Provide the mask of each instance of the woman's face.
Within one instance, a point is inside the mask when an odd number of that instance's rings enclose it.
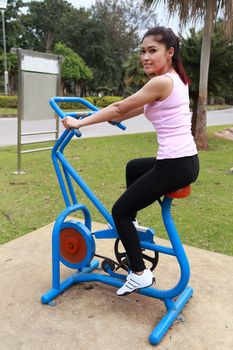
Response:
[[[174,48],[172,47],[167,50],[166,46],[162,43],[156,41],[156,37],[151,35],[144,38],[144,39],[141,45],[141,62],[143,66],[145,73],[150,77],[158,75],[164,74],[169,71],[172,67],[172,57],[174,53]]]

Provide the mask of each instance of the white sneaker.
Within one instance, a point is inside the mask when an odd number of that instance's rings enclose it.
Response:
[[[145,288],[150,286],[155,282],[155,278],[152,273],[150,269],[145,269],[143,273],[141,275],[131,272],[130,273],[127,277],[126,281],[123,286],[119,289],[117,291],[117,295],[120,296],[124,296],[132,292],[137,291],[140,289]]]
[[[146,232],[147,232],[148,228],[148,227],[143,226],[139,225],[138,221],[136,220],[134,221],[133,222],[133,223],[137,231]]]

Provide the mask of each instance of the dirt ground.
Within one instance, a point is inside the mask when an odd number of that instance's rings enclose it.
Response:
[[[85,350],[89,349],[102,350],[149,350],[153,349],[166,350],[233,350],[233,281],[232,277],[233,263],[233,257],[224,255],[187,246],[185,248],[191,267],[191,275],[190,284],[194,290],[193,296],[182,312],[182,319],[176,320],[160,344],[156,347],[149,344],[148,337],[150,333],[165,313],[164,304],[159,300],[145,297],[136,293],[122,298],[116,296],[116,288],[98,283],[87,283],[75,285],[56,298],[54,307],[41,304],[40,299],[41,295],[51,288],[51,235],[53,223],[46,226],[8,243],[0,245],[0,296],[0,350]],[[161,254],[158,266],[154,272],[157,280],[156,287],[161,288],[171,287],[176,282],[180,272],[175,263],[174,258]],[[97,252],[112,258],[113,250],[113,240],[99,240],[97,244]],[[63,266],[61,272],[62,280],[70,275],[72,270]],[[93,223],[94,230],[105,229],[105,225]],[[168,245],[167,241],[156,238],[157,244]]]
[[[222,131],[216,132],[215,135],[222,138],[232,141],[233,141],[233,127],[229,128],[228,128]]]

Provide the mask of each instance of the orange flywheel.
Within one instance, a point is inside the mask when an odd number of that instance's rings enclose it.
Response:
[[[85,266],[89,263],[93,256],[95,251],[95,245],[94,240],[90,232],[85,225],[81,223],[73,221],[68,221],[63,224],[60,233],[60,253],[61,261],[67,266],[73,268],[81,268]]]

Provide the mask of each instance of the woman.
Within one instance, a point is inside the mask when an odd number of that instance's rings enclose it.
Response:
[[[111,120],[120,121],[136,116],[143,113],[152,123],[156,130],[159,147],[156,158],[146,158],[133,160],[128,163],[126,169],[126,177],[127,189],[113,206],[112,213],[118,234],[124,246],[130,262],[131,270],[124,285],[117,291],[117,295],[122,296],[142,288],[150,287],[155,280],[151,271],[145,267],[137,231],[133,222],[138,211],[148,206],[167,193],[172,192],[188,185],[196,180],[199,172],[199,165],[196,146],[191,133],[191,114],[189,110],[189,98],[188,89],[189,79],[183,67],[180,55],[179,40],[170,28],[156,27],[147,31],[142,40],[141,47],[141,62],[147,75],[150,79],[138,92],[123,100],[112,104],[90,117],[80,120],[68,117],[61,121],[66,128],[80,128],[84,126]]]

